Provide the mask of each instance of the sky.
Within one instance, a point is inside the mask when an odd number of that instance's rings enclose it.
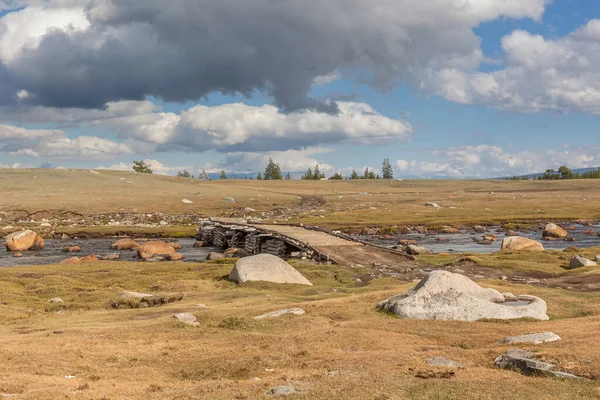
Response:
[[[574,168],[600,167],[600,2],[593,0],[171,0],[0,0],[0,168],[43,167],[131,169],[132,160],[145,160],[157,173],[173,175],[185,169],[192,173],[205,172],[253,173],[263,170],[270,157],[293,176],[317,164],[327,176],[369,168],[379,172],[384,158],[390,159],[396,178],[489,178],[534,173],[564,165]]]

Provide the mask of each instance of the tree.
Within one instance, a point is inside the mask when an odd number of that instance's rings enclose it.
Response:
[[[207,174],[204,169],[203,169],[201,173],[199,173],[198,178],[198,179],[202,180],[206,180],[207,182],[209,179],[209,178]]]
[[[280,180],[282,179],[282,175],[281,170],[278,164],[276,164],[270,157],[269,160],[267,167],[266,167],[263,179],[266,180]]]
[[[286,180],[291,180],[291,176],[289,172],[288,172],[285,177]]]
[[[179,171],[177,175],[179,177],[189,178],[193,178],[193,174],[192,176],[187,170],[182,170],[184,171]]]
[[[311,168],[309,166],[307,173],[303,175],[301,179],[304,180],[313,180],[314,178],[313,172]]]
[[[256,179],[259,180],[263,180],[263,178],[261,172],[259,172]]]
[[[364,172],[362,180],[363,179],[375,179],[376,177],[375,173],[371,171],[370,171],[368,167],[367,166]]]
[[[393,169],[388,158],[383,159],[382,171],[383,179],[393,179]]]
[[[356,171],[353,168],[350,178],[352,180],[360,179],[360,178]]]
[[[153,174],[153,171],[149,164],[145,163],[143,160],[137,161],[133,160],[133,170],[138,173]]]
[[[326,177],[325,176],[325,175],[320,172],[319,166],[318,163],[315,167],[313,179],[315,180],[319,180]]]
[[[551,180],[556,179],[555,170],[553,169],[547,169],[544,173],[541,179],[547,180]]]
[[[224,180],[228,179],[226,172],[223,169],[220,174],[220,179]]]
[[[343,178],[341,174],[337,172],[333,175],[333,176],[328,179],[333,180],[343,180]]]
[[[558,170],[558,174],[560,175],[559,179],[573,179],[575,178],[575,174],[572,171],[572,170],[567,167],[563,165],[564,166],[560,166]]]

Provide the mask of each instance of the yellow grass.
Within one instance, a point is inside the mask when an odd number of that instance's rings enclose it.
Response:
[[[487,281],[481,284],[517,294],[529,293],[547,299],[552,321],[479,322],[475,323],[401,320],[375,311],[377,302],[412,287],[389,278],[376,281],[365,287],[354,287],[351,276],[365,272],[342,267],[299,264],[295,266],[316,285],[312,288],[262,283],[238,286],[223,280],[232,265],[168,263],[156,264],[99,262],[91,264],[0,269],[0,355],[2,362],[0,393],[20,399],[260,399],[274,385],[291,385],[300,391],[297,399],[590,399],[599,396],[598,383],[588,380],[571,381],[523,376],[515,372],[494,369],[492,360],[508,348],[497,343],[504,336],[551,330],[564,337],[562,342],[537,346],[523,345],[563,369],[594,379],[600,369],[600,353],[597,349],[597,328],[600,323],[600,294],[584,294]],[[188,296],[181,302],[157,308],[122,310],[107,309],[105,305],[122,290],[153,292],[188,292]],[[429,366],[424,362],[432,356],[444,356],[464,363],[453,378],[424,380],[414,376],[420,372],[445,370]],[[255,315],[289,307],[302,307],[307,314],[264,321],[252,320]],[[171,318],[175,312],[194,312],[201,325],[196,328],[181,325]],[[58,296],[65,301],[64,305],[49,305],[47,299]]]
[[[112,171],[100,171],[99,175],[77,170],[0,170],[0,211],[25,210],[29,212],[46,211],[56,215],[60,212],[73,211],[85,215],[110,212],[159,212],[170,214],[188,213],[204,216],[259,215],[263,212],[275,212],[277,216],[288,217],[291,222],[300,222],[335,228],[404,225],[461,225],[510,223],[600,217],[600,180],[545,181],[501,181],[493,180],[471,181],[269,181],[231,180],[205,182],[183,178]],[[327,203],[314,207],[300,207],[299,197],[322,196]],[[445,208],[440,210],[424,207],[427,201],[437,202]],[[233,197],[237,200],[235,204],[224,202],[223,197]],[[187,205],[180,202],[185,197],[195,203]],[[256,212],[244,212],[245,207],[252,207]]]

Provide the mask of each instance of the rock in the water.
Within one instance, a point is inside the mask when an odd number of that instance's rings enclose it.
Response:
[[[204,247],[204,242],[202,241],[196,241],[193,246],[195,248],[200,248]]]
[[[579,255],[577,255],[571,258],[568,268],[570,269],[574,269],[584,267],[595,266],[599,265],[595,262],[590,260],[583,257]]]
[[[240,253],[240,249],[236,248],[230,248],[226,250],[225,251],[223,254],[226,258],[230,258],[235,257]]]
[[[22,231],[13,233],[9,235],[5,238],[6,243],[6,247],[8,251],[19,252],[30,250],[36,250],[44,248],[44,241],[40,235],[35,232],[31,230],[24,230]]]
[[[462,364],[459,363],[455,361],[447,359],[448,358],[441,357],[437,356],[439,357],[434,357],[427,360],[427,364],[434,366],[446,367],[453,368],[462,368]]]
[[[488,229],[484,226],[477,225],[473,227],[474,231],[478,233],[485,233],[487,230]]]
[[[455,234],[460,232],[461,231],[457,228],[451,227],[445,227],[440,230],[440,233],[445,234]]]
[[[276,283],[285,283],[298,284],[312,286],[312,284],[289,264],[283,260],[275,256],[268,254],[260,254],[243,258],[237,261],[228,278],[240,284],[249,281],[264,281]]]
[[[182,254],[178,253],[172,253],[174,254],[167,255],[166,258],[167,260],[172,261],[179,261],[184,259],[184,257]]]
[[[506,299],[498,290],[483,288],[465,276],[444,271],[433,271],[419,282],[417,286],[410,291],[390,298],[378,304],[378,309],[393,313],[402,318],[418,319],[476,321],[482,319],[503,319],[532,318],[542,320],[548,320],[546,302],[539,298],[531,296],[519,296],[518,299],[530,301],[529,305],[517,306],[508,306],[503,304]]]
[[[50,303],[55,304],[60,303],[64,303],[64,301],[60,298],[56,297],[58,298],[53,298],[48,301]]]
[[[440,208],[442,207],[437,204],[438,203],[431,202],[427,202],[425,205],[425,206],[430,207],[436,208]]]
[[[404,239],[399,241],[399,244],[403,246],[414,245],[418,244],[417,243],[416,240],[415,240]]]
[[[73,258],[66,259],[61,261],[59,264],[65,265],[68,264],[77,264],[81,263],[79,257],[71,257]]]
[[[80,246],[71,246],[73,247],[68,247],[63,249],[63,252],[72,253],[76,252],[80,252],[81,250]]]
[[[497,239],[496,235],[492,234],[486,234],[484,235],[483,236],[483,241],[490,242],[496,242],[497,240]]]
[[[93,262],[98,261],[98,259],[96,255],[94,254],[80,258],[80,262],[82,263],[89,262]]]
[[[505,338],[500,341],[500,344],[511,344],[524,343],[539,344],[558,341],[562,340],[560,336],[552,332],[545,332],[541,333],[536,333],[517,336],[509,337]]]
[[[405,249],[405,252],[411,255],[430,255],[434,253],[431,250],[421,246],[412,245],[408,245]]]
[[[182,203],[185,204],[193,204],[193,201],[191,201],[187,199],[182,199]]]
[[[168,245],[172,246],[175,250],[183,249],[182,248],[182,246],[178,243],[172,242],[168,242]]]
[[[559,226],[553,223],[550,223],[545,226],[542,237],[564,238],[568,237],[568,233],[566,230]]]
[[[107,254],[103,256],[100,257],[101,260],[116,260],[120,259],[120,254],[118,253],[110,253],[112,254]]]
[[[300,308],[294,308],[292,309],[288,309],[280,310],[255,317],[253,318],[259,320],[273,318],[279,317],[286,314],[301,315],[305,314],[304,310]]]
[[[121,239],[111,245],[111,249],[120,250],[132,250],[137,248],[141,245],[135,241],[131,239]]]
[[[267,395],[272,397],[279,396],[284,396],[296,394],[297,392],[294,387],[288,386],[278,386],[271,389],[267,392]]]
[[[215,252],[210,252],[207,256],[207,260],[212,261],[221,259],[225,258],[225,255],[221,253]]]
[[[173,315],[174,318],[183,323],[192,326],[199,326],[200,324],[197,320],[196,316],[190,313],[180,313]]]
[[[511,236],[509,237],[505,237],[502,242],[502,250],[510,250],[533,251],[543,251],[544,249],[543,245],[537,241],[521,237],[515,236]]]
[[[13,257],[18,258],[24,257],[23,256],[23,254],[21,253],[15,253],[14,252]]]
[[[150,241],[138,247],[137,252],[138,256],[142,259],[147,259],[151,258],[156,255],[160,256],[164,256],[169,255],[175,253],[175,249],[167,243],[160,241]]]
[[[579,377],[571,374],[554,370],[555,366],[552,364],[536,360],[533,352],[521,349],[511,349],[495,359],[494,365],[499,368],[518,371],[526,375],[530,375],[553,376],[563,378],[579,379]]]

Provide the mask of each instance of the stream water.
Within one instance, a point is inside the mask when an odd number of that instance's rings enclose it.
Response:
[[[502,240],[505,236],[505,232],[497,232],[501,227],[489,227],[486,233],[496,234],[498,241],[488,245],[477,244],[476,240],[482,239],[484,233],[477,233],[472,230],[466,231],[462,231],[456,234],[409,234],[403,235],[399,234],[395,235],[393,240],[382,240],[377,236],[367,236],[361,235],[355,237],[366,242],[389,247],[397,246],[399,240],[404,239],[416,240],[418,246],[422,246],[431,250],[435,253],[443,252],[470,253],[482,253],[487,254],[492,253],[501,249]],[[563,240],[549,241],[541,241],[541,235],[541,231],[518,232],[520,236],[540,241],[543,245],[545,249],[563,250],[568,247],[572,246],[582,248],[586,248],[596,246],[600,246],[600,237],[588,235],[582,232],[592,229],[596,231],[600,231],[600,225],[591,226],[575,225],[576,229],[569,231],[569,235],[575,238],[576,242],[568,242]],[[438,238],[443,238],[445,241],[439,241]]]
[[[99,257],[109,254],[120,253],[121,257],[120,261],[139,261],[135,251],[123,251],[111,250],[110,246],[118,239],[112,238],[104,239],[73,239],[65,240],[45,239],[45,248],[41,250],[22,252],[23,257],[19,258],[13,257],[13,253],[4,250],[5,245],[4,241],[0,241],[0,267],[7,267],[31,265],[51,264],[58,263],[63,260],[74,256],[83,257],[91,254],[95,254]],[[184,255],[184,262],[200,262],[205,261],[209,252],[216,251],[215,248],[208,247],[202,248],[193,248],[196,239],[186,238],[176,240],[183,248],[175,251]],[[62,251],[63,248],[76,245],[80,246],[82,252],[69,254]]]

